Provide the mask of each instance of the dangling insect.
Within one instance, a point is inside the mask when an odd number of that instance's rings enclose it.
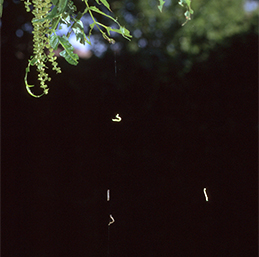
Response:
[[[119,115],[118,113],[116,116],[117,117],[111,120],[114,122],[120,122],[122,119]]]

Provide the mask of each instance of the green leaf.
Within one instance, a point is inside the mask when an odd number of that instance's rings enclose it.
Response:
[[[93,11],[94,11],[98,13],[103,15],[104,16],[108,17],[109,18],[118,24],[117,20],[115,19],[111,16],[106,14],[100,10],[96,7],[95,6],[91,6],[87,9]]]
[[[82,32],[80,33],[84,32],[84,28],[83,24],[81,20],[76,21],[73,25],[73,29],[75,33],[78,32]]]
[[[108,35],[110,35],[110,31],[112,31],[116,32],[120,34],[125,38],[129,40],[133,36],[131,36],[129,31],[124,27],[120,26],[120,25],[116,19],[115,19],[111,16],[106,14],[100,10],[96,7],[95,6],[91,6],[91,7],[86,8],[86,10],[94,11],[100,14],[109,18],[115,22],[119,27],[119,29],[114,29],[110,27],[109,27],[97,22],[93,22],[93,23],[88,26],[90,26],[89,39],[90,41],[90,36],[94,26],[97,25],[97,26],[99,25],[103,27],[107,30]],[[100,32],[101,32],[103,37],[109,41],[111,43],[115,42],[114,41],[114,40],[110,38],[98,27]]]
[[[74,4],[74,2],[70,0],[69,2],[68,0],[67,10],[66,10],[69,14],[73,16],[75,13],[77,9],[77,8]]]
[[[57,8],[57,6],[56,6],[47,14],[47,18],[50,19],[52,19],[58,15]]]
[[[184,14],[186,18],[186,19],[191,20],[190,16],[190,12],[187,10]]]
[[[131,36],[129,31],[124,27],[120,26],[120,28],[118,29],[116,29],[109,27],[106,28],[108,35],[110,35],[110,31],[112,31],[120,34],[125,38],[129,40],[131,40],[129,39],[133,37]]]
[[[58,54],[61,54],[59,55],[65,58],[67,62],[71,64],[71,65],[75,65],[75,67],[78,63],[78,61],[77,61],[79,58],[77,54],[72,53],[65,50],[64,50]]]
[[[59,40],[57,35],[55,34],[53,34],[50,38],[50,43],[51,47],[55,50],[57,50],[57,48],[59,44]]]
[[[65,58],[67,62],[73,65],[77,65],[78,63],[78,61],[77,61],[79,58],[77,54],[73,53],[74,49],[72,45],[69,43],[68,39],[64,34],[62,37],[58,36],[59,41],[62,46],[63,46],[64,50],[61,52],[60,53],[61,56]]]
[[[191,0],[179,0],[179,3],[178,1],[179,5],[184,6],[182,7],[188,6],[188,8],[190,8],[191,2]]]
[[[184,26],[190,19],[191,21],[191,14],[195,13],[194,12],[191,8],[191,0],[179,0],[178,4],[185,8],[186,8],[186,10],[184,14],[184,15],[186,19],[186,21],[181,25]]]
[[[79,11],[76,17],[76,20],[80,20],[84,14],[80,12]]]
[[[58,0],[52,0],[52,2],[51,0],[52,4],[56,6],[58,2]]]
[[[4,0],[0,0],[0,18],[2,18],[3,6],[3,4]]]
[[[64,14],[60,16],[63,16],[61,17],[61,21],[60,22],[65,24],[69,26],[70,26],[70,16],[65,14],[64,16]]]
[[[161,13],[162,11],[162,9],[165,2],[164,0],[159,0],[159,3],[158,8],[160,11]]]
[[[94,0],[100,5],[100,1],[101,1],[101,2],[105,7],[111,11],[112,11],[110,8],[110,7],[109,3],[105,0]]]
[[[184,7],[184,3],[182,2],[185,0],[179,0],[178,4]]]
[[[190,11],[191,9],[191,0],[179,0],[178,4],[182,6],[183,7],[184,7]]]
[[[120,31],[123,37],[129,40],[131,39],[128,39],[133,37],[130,35],[130,33],[125,27],[121,26],[120,29]]]
[[[80,42],[81,44],[85,44],[85,42],[90,43],[87,39],[84,32],[84,28],[83,24],[81,20],[79,20],[73,24],[72,29],[76,36],[76,40]]]
[[[68,0],[59,0],[58,3],[58,9],[59,13],[63,13],[66,9],[68,2]]]

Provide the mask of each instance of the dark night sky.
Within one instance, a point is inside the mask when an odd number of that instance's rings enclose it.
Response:
[[[230,48],[220,48],[214,51],[207,62],[196,64],[184,82],[177,82],[181,87],[170,84],[159,85],[159,73],[155,73],[156,66],[144,67],[131,54],[122,52],[116,59],[120,68],[116,82],[112,71],[114,60],[113,53],[101,59],[82,60],[77,68],[64,65],[62,74],[53,78],[49,95],[39,99],[33,99],[24,91],[23,76],[27,59],[16,59],[17,45],[3,28],[2,45],[2,197],[3,201],[2,218],[2,257],[107,256],[107,231],[108,215],[110,211],[116,221],[110,227],[109,256],[115,257],[126,256],[209,256],[248,257],[257,256],[257,130],[257,36],[250,34],[234,38]],[[121,123],[114,123],[110,120],[119,112],[123,119]],[[111,191],[111,201],[109,207],[106,201],[106,191],[109,187]],[[119,83],[132,84],[132,88],[116,89]],[[210,201],[206,202],[203,193],[204,186],[208,189]],[[225,59],[217,58],[219,51]],[[16,29],[14,24],[10,29]]]

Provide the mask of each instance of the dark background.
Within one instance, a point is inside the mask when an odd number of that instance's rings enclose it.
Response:
[[[52,77],[49,95],[36,100],[28,95],[23,84],[24,72],[29,54],[24,50],[25,58],[16,57],[21,43],[14,33],[19,22],[5,13],[2,28],[1,70],[2,88],[2,257],[107,256],[108,240],[107,225],[110,211],[116,222],[110,226],[109,256],[221,256],[248,257],[257,256],[257,160],[258,128],[257,124],[258,72],[258,39],[254,29],[227,39],[227,43],[215,47],[204,62],[196,62],[184,77],[179,76],[179,67],[173,59],[156,49],[142,49],[136,53],[131,53],[124,48],[116,54],[118,73],[116,78],[114,71],[114,52],[110,50],[101,58],[93,57],[87,60],[80,60],[78,67],[72,67],[59,60],[63,73]],[[118,112],[123,122],[117,123],[110,121]],[[208,189],[210,202],[206,202],[203,193],[204,186]],[[106,191],[109,187],[111,191],[110,206],[106,200]]]

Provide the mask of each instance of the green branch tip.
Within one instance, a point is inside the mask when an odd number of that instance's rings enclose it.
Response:
[[[45,88],[42,94],[38,95],[33,94],[30,88],[34,87],[34,85],[29,85],[27,80],[27,76],[30,71],[30,66],[35,64],[36,60],[34,59],[28,61],[28,65],[26,69],[24,80],[27,92],[32,96],[36,98],[39,98],[45,94],[48,94],[48,88]]]
[[[162,14],[162,9],[165,2],[164,0],[159,0],[159,3],[158,8]]]

